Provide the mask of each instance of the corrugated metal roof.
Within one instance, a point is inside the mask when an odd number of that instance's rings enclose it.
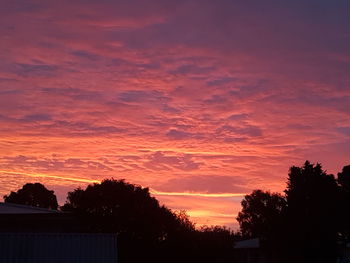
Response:
[[[17,204],[10,203],[6,203],[0,202],[0,214],[36,214],[55,213],[60,213],[60,211],[42,208],[29,206]]]
[[[0,262],[3,263],[117,263],[117,240],[116,235],[112,234],[60,234],[50,233],[46,234],[28,233],[2,233],[0,236]]]

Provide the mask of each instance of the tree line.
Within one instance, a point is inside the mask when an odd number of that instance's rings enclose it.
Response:
[[[289,171],[286,189],[284,191],[284,195],[267,191],[257,190],[246,196],[242,201],[242,209],[237,218],[239,223],[242,236],[246,238],[259,238],[264,249],[271,254],[271,261],[280,262],[318,262],[322,263],[337,262],[337,250],[343,245],[347,244],[350,240],[350,165],[345,167],[338,173],[337,178],[323,170],[320,164],[313,165],[307,160],[302,167],[292,166]]]
[[[54,192],[39,183],[28,183],[17,191],[4,196],[4,202],[14,203],[64,211],[76,215],[79,223],[76,228],[72,228],[72,232],[96,233],[116,233],[118,237],[118,246],[119,262],[224,262],[233,262],[232,246],[236,235],[230,229],[220,226],[203,226],[197,230],[184,211],[174,211],[159,203],[155,198],[151,196],[148,188],[128,183],[123,180],[107,179],[99,183],[90,184],[84,189],[78,188],[68,193],[67,200],[63,206],[59,207]]]
[[[345,166],[336,178],[322,169],[320,164],[314,165],[307,161],[302,167],[293,166],[289,170],[286,189],[283,194],[260,190],[255,190],[250,194],[245,196],[241,203],[242,209],[236,218],[241,229],[237,232],[221,226],[205,226],[197,229],[184,211],[174,211],[163,205],[150,195],[149,189],[129,183],[123,180],[107,179],[100,183],[90,184],[84,189],[78,188],[68,193],[66,203],[59,208],[54,192],[39,183],[28,183],[17,191],[4,196],[4,202],[21,204],[64,211],[76,215],[79,220],[79,227],[76,231],[91,233],[118,233],[118,249],[120,262],[235,262],[234,243],[240,239],[259,238],[261,242],[261,249],[268,253],[270,262],[336,262],[336,250],[340,242],[350,240],[350,166]]]

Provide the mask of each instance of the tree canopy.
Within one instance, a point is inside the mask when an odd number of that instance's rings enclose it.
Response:
[[[126,233],[134,235],[134,237],[147,237],[151,239],[164,239],[167,234],[165,222],[171,222],[172,220],[178,224],[177,227],[181,226],[192,230],[193,226],[183,215],[179,217],[167,208],[159,205],[158,201],[150,195],[148,188],[143,188],[140,186],[130,184],[122,180],[107,179],[98,184],[97,183],[87,186],[85,190],[80,188],[68,193],[67,201],[62,209],[66,211],[73,211],[87,216],[91,219],[90,226],[92,231],[103,232]]]
[[[52,209],[57,210],[58,206],[57,198],[52,190],[48,190],[45,186],[39,183],[27,183],[20,189],[15,192],[12,191],[9,195],[4,195],[4,201],[9,203],[13,203],[27,205],[37,207]]]
[[[306,161],[303,167],[291,167],[288,177],[287,189],[285,190],[288,207],[288,217],[293,220],[293,225],[301,224],[307,228],[309,233],[312,230],[317,231],[318,233],[334,235],[334,231],[335,221],[337,217],[337,212],[339,197],[339,188],[333,175],[326,173],[320,164],[314,165],[307,161]],[[300,229],[300,225],[295,228]]]
[[[78,188],[73,191],[68,193],[67,202],[62,208],[65,211],[70,211],[79,215],[88,232],[103,232],[118,233],[119,239],[120,257],[127,262],[137,262],[140,260],[150,259],[153,253],[153,261],[157,260],[154,255],[161,256],[160,251],[170,251],[172,247],[181,247],[185,249],[190,233],[194,231],[194,225],[184,213],[176,213],[164,206],[159,205],[158,201],[150,195],[149,189],[128,183],[123,180],[106,179],[99,184],[91,184],[84,189]],[[157,248],[158,252],[153,251]]]
[[[337,242],[340,240],[338,234],[349,237],[350,229],[350,211],[349,207],[350,197],[350,166],[345,166],[342,172],[338,174],[338,180],[324,170],[320,164],[312,164],[307,160],[302,167],[292,166],[289,171],[287,185],[284,196],[260,190],[254,190],[250,195],[246,195],[242,202],[242,209],[237,218],[243,236],[250,238],[257,237],[267,241],[267,248],[272,248],[272,252],[279,258],[276,262],[326,262],[335,262]]]
[[[307,161],[302,167],[291,167],[288,176],[287,189],[285,190],[288,208],[287,215],[286,235],[289,239],[294,249],[293,255],[296,256],[295,260],[299,262],[309,262],[314,259],[318,262],[333,262],[335,259],[335,253],[337,238],[338,226],[339,188],[333,175],[323,170],[320,164],[314,165]],[[316,254],[318,258],[314,258]]]
[[[273,231],[272,231],[278,222],[280,218],[282,213],[286,206],[286,201],[283,196],[277,193],[271,193],[267,191],[258,190],[254,190],[251,194],[245,196],[241,203],[243,209],[238,214],[237,220],[239,223],[242,234],[244,237],[251,238],[256,237],[265,238],[270,235]]]
[[[338,173],[338,182],[341,187],[343,191],[350,193],[350,165],[343,167],[342,172]]]
[[[340,209],[339,217],[340,217],[339,223],[340,227],[340,233],[344,239],[350,239],[350,165],[343,167],[342,172],[338,173],[338,177],[337,180],[339,184],[340,188],[340,201],[339,205]]]

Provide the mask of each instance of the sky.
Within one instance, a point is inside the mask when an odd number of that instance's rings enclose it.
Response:
[[[2,0],[0,11],[0,196],[20,188],[26,182],[41,182],[57,194],[60,204],[64,204],[67,192],[107,178],[124,179],[131,183],[149,187],[153,196],[171,209],[184,210],[197,225],[223,225],[237,229],[236,218],[243,196],[256,188],[280,193],[285,189],[289,166],[300,166],[307,159],[314,163],[320,162],[329,173],[337,174],[350,161],[350,2],[346,0],[288,0],[284,1],[190,0],[63,0],[59,1],[35,0]]]

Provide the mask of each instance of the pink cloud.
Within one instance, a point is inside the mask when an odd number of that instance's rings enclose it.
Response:
[[[349,159],[349,117],[350,111],[349,68],[349,4],[344,2],[321,1],[310,7],[303,1],[288,1],[284,4],[256,1],[251,4],[235,1],[133,1],[61,1],[57,3],[15,0],[4,2],[0,11],[2,19],[0,65],[0,161],[1,194],[5,194],[28,180],[39,180],[55,188],[62,202],[66,192],[80,184],[63,178],[86,178],[81,184],[108,177],[125,178],[129,181],[169,192],[180,191],[209,192],[214,193],[243,191],[248,192],[256,188],[275,191],[283,190],[289,166],[301,164],[306,159],[321,161],[330,172],[337,173]],[[188,209],[197,222],[235,225],[234,215],[239,209],[239,199],[205,198],[170,196],[159,196],[160,200],[174,209]],[[42,177],[25,177],[29,174],[41,173]]]

